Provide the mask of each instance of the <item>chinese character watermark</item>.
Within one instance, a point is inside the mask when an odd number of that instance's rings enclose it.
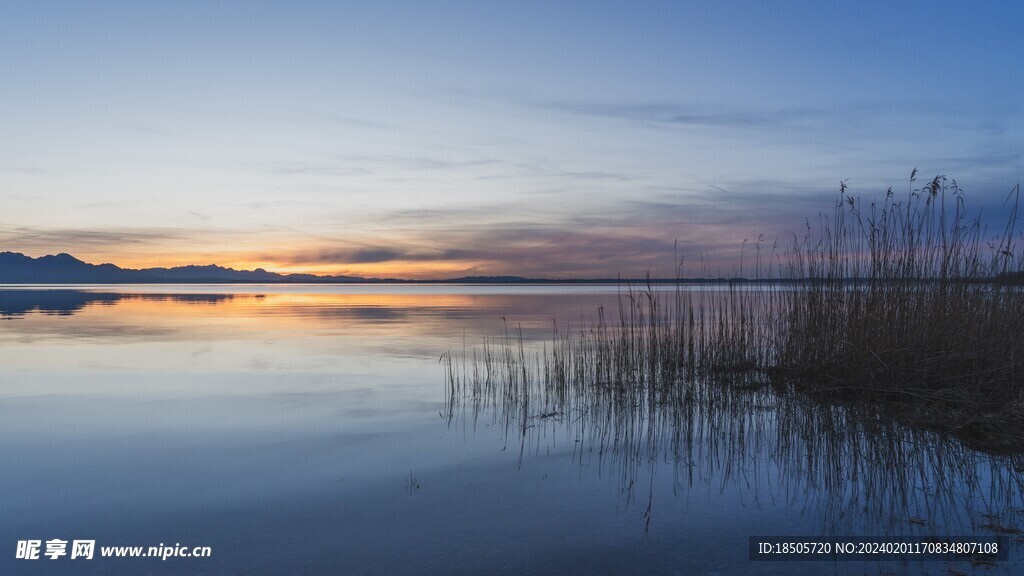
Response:
[[[41,540],[18,540],[17,547],[16,558],[33,560],[39,558],[41,544],[42,544]]]

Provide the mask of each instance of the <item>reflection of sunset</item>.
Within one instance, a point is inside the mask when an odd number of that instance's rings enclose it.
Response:
[[[0,364],[33,367],[10,384],[6,393],[74,394],[83,378],[89,379],[92,391],[134,392],[141,388],[160,391],[244,394],[258,386],[273,386],[285,373],[304,380],[310,388],[381,385],[383,372],[392,381],[408,381],[407,369],[422,377],[424,361],[433,367],[444,352],[504,333],[505,327],[517,338],[520,330],[526,343],[548,340],[556,317],[560,328],[579,324],[581,318],[615,302],[615,287],[545,287],[401,285],[325,286],[238,285],[229,287],[212,285],[139,285],[121,287],[122,292],[66,289],[0,289]],[[34,384],[38,373],[75,374],[75,378],[58,378],[43,390]]]
[[[6,326],[11,332],[73,337],[77,331],[113,339],[131,338],[141,333],[164,340],[233,340],[287,333],[309,333],[320,336],[338,336],[358,346],[372,346],[374,339],[409,339],[409,349],[431,348],[430,354],[440,353],[465,336],[475,341],[500,329],[506,320],[512,328],[524,327],[527,337],[548,337],[554,319],[565,327],[595,313],[599,305],[611,306],[616,295],[607,288],[593,288],[594,293],[559,293],[557,288],[413,285],[307,286],[254,285],[232,287],[234,294],[216,293],[220,286],[153,286],[127,287],[122,293],[82,290],[0,290],[0,296],[18,295],[18,308],[0,310],[0,314],[15,319]]]
[[[160,295],[129,295],[113,304],[87,307],[82,314],[87,321],[116,323],[126,318],[144,318],[151,327],[194,331],[214,322],[219,330],[275,332],[328,330],[357,330],[362,334],[394,333],[397,329],[380,321],[414,315],[421,318],[419,323],[403,322],[402,332],[407,335],[438,330],[436,323],[421,320],[432,319],[443,323],[445,310],[474,306],[479,296],[451,294],[368,294],[272,293],[268,294],[233,294],[223,298],[206,300],[186,300]]]

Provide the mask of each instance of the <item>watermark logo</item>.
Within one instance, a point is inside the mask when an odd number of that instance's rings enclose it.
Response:
[[[38,560],[44,557],[54,560],[64,557],[74,560],[79,559],[93,560],[96,550],[96,540],[66,540],[56,538],[44,541],[40,539],[30,540],[17,540],[16,559],[31,560]],[[203,558],[212,556],[212,549],[207,546],[188,547],[176,542],[172,547],[161,542],[159,546],[100,546],[100,557],[135,557],[158,558],[165,561],[169,558]]]
[[[41,544],[41,540],[18,540],[16,558],[32,560],[39,558]]]
[[[95,540],[75,540],[72,545],[72,549],[70,558],[74,559],[78,558],[93,559],[95,547]]]
[[[55,560],[60,557],[67,555],[67,547],[68,541],[64,540],[54,539],[46,541],[46,550],[45,555],[49,557],[51,560]]]

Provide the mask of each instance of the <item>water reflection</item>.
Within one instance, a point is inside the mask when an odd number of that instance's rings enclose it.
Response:
[[[697,378],[679,382],[672,393],[646,386],[625,389],[574,378],[555,384],[551,375],[555,360],[550,343],[529,342],[515,334],[447,358],[447,416],[450,427],[500,426],[506,442],[520,462],[569,445],[581,471],[615,478],[625,504],[641,506],[645,530],[658,512],[654,478],[670,474],[675,498],[688,499],[711,493],[737,493],[752,506],[771,505],[803,510],[818,521],[817,536],[1006,537],[1011,544],[1011,558],[1021,548],[1024,525],[1024,455],[991,455],[976,451],[949,437],[903,426],[856,406],[822,404],[792,391],[777,391],[753,382],[733,386]]]
[[[43,290],[33,289],[1,289],[0,294],[0,318],[8,319],[22,317],[32,313],[67,316],[80,312],[91,306],[110,306],[124,300],[145,300],[159,302],[203,303],[214,304],[235,298],[230,294],[133,294],[62,289]]]
[[[76,289],[35,289],[0,287],[0,320],[30,320],[34,317],[88,315],[87,319],[72,324],[35,323],[30,326],[10,325],[4,328],[7,333],[30,332],[37,334],[53,329],[53,333],[67,337],[80,330],[94,337],[103,326],[109,335],[146,333],[181,334],[183,338],[191,338],[195,329],[208,318],[228,319],[232,330],[266,330],[270,321],[275,331],[352,328],[361,332],[397,334],[438,339],[428,354],[434,356],[463,334],[478,334],[500,327],[503,315],[512,318],[532,336],[547,335],[553,318],[576,321],[597,307],[614,289],[597,286],[584,290],[526,286],[513,290],[449,287],[415,286],[346,286],[327,288],[320,286],[176,286],[168,292],[168,287],[144,286]]]
[[[551,287],[493,288],[410,286],[123,286],[44,289],[0,287],[0,318],[7,319],[0,330],[0,360],[8,374],[0,395],[86,393],[100,390],[122,394],[137,390],[158,388],[166,393],[225,392],[233,394],[256,385],[276,386],[288,377],[319,382],[339,380],[351,387],[394,382],[419,382],[425,378],[430,389],[437,384],[425,376],[435,370],[438,354],[467,335],[490,331],[501,325],[503,314],[510,314],[530,333],[545,334],[553,316],[571,319],[608,296],[608,288],[554,291]]]
[[[464,387],[446,412],[438,354],[506,326],[529,346],[550,337],[554,326],[584,325],[602,304],[615,313],[615,287],[428,287],[124,286],[57,290],[71,305],[34,300],[5,309],[19,314],[0,327],[0,472],[0,543],[27,538],[94,538],[103,545],[149,545],[170,540],[214,546],[209,563],[17,563],[12,554],[0,556],[0,573],[20,573],[38,566],[56,573],[132,574],[293,574],[297,572],[378,574],[585,573],[657,574],[836,573],[833,566],[749,565],[746,537],[772,530],[798,535],[835,526],[896,523],[923,533],[957,525],[990,534],[984,526],[1012,526],[1006,512],[1019,504],[1019,478],[1006,459],[993,459],[835,409],[824,410],[760,389],[688,388],[691,398],[599,397],[572,388],[560,397],[532,380],[528,400]],[[411,493],[405,488],[411,475],[422,487]],[[857,566],[845,574],[878,573]]]

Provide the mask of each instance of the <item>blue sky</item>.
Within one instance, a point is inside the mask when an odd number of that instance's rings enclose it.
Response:
[[[135,266],[209,263],[290,271],[419,277],[491,274],[561,277],[672,274],[673,245],[693,263],[703,255],[728,272],[744,239],[784,237],[832,206],[841,179],[865,199],[906,187],[915,166],[923,178],[945,173],[965,188],[971,205],[997,217],[1003,200],[1024,173],[1024,117],[1021,107],[1024,9],[1019,3],[637,2],[40,2],[0,2],[0,248],[36,255],[66,251],[89,261]]]

